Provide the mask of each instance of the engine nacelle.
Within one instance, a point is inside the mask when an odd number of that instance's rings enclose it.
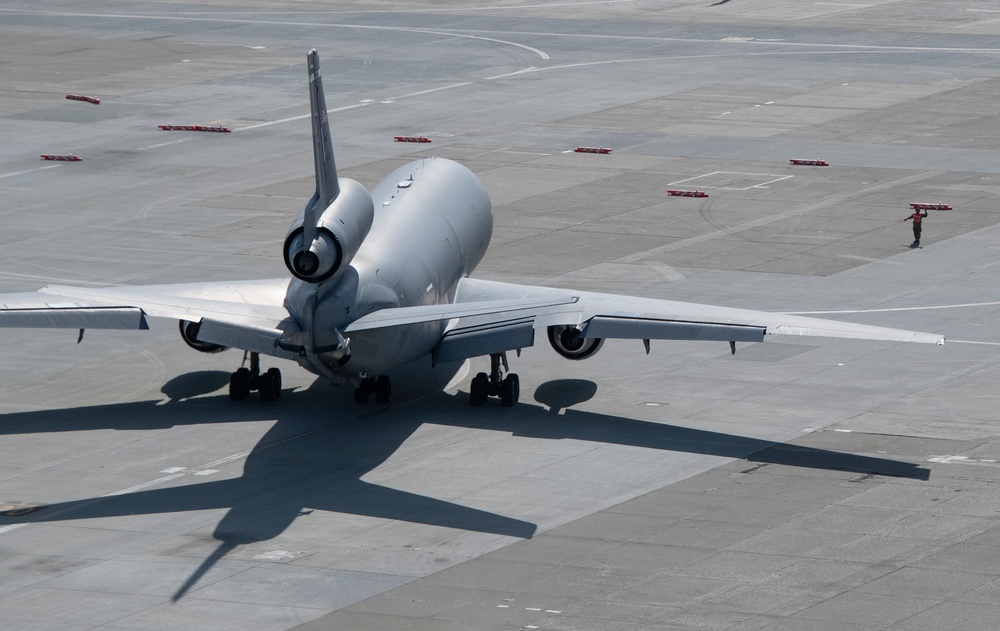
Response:
[[[318,216],[315,240],[310,244],[304,244],[304,210],[292,224],[285,239],[283,253],[286,266],[295,277],[310,283],[318,283],[330,280],[349,265],[371,228],[374,218],[374,205],[370,194],[364,186],[354,180],[340,179],[340,195]]]
[[[580,329],[574,326],[564,325],[549,326],[547,330],[549,340],[552,347],[562,357],[572,360],[582,360],[590,357],[598,352],[604,344],[604,338],[586,338],[582,337]]]
[[[205,342],[198,339],[201,322],[194,322],[179,320],[179,326],[181,337],[188,346],[200,352],[209,353],[218,353],[227,350],[227,347],[217,344]]]

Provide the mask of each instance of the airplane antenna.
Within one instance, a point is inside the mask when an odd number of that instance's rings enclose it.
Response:
[[[340,190],[333,152],[318,52],[313,48],[307,55],[307,62],[310,92],[310,100],[316,184],[316,190],[304,209],[303,242],[307,252],[315,240],[317,235],[317,208],[322,212],[338,197]]]

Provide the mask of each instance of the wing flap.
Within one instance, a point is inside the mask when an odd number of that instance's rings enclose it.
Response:
[[[507,299],[432,305],[383,309],[357,319],[345,328],[345,333],[381,328],[463,318],[473,318],[479,316],[488,316],[497,322],[514,317],[522,317],[527,314],[533,317],[538,314],[561,310],[562,307],[573,307],[579,299],[575,296],[557,296],[539,300]],[[575,312],[580,310],[572,308],[566,311]]]
[[[486,322],[475,324],[461,324],[446,332],[433,351],[432,356],[433,365],[446,362],[462,360],[483,355],[530,347],[534,345],[534,318],[527,317],[500,322]]]
[[[37,308],[17,308],[9,310],[0,310],[0,327],[21,328],[99,329],[136,330],[145,330],[149,328],[144,313],[141,309],[132,307],[39,307]]]
[[[939,344],[945,341],[944,335],[859,324],[851,322],[702,304],[588,292],[574,292],[564,289],[515,284],[466,278],[459,285],[458,304],[487,305],[493,302],[518,302],[527,303],[547,298],[554,303],[562,299],[572,308],[523,311],[525,315],[534,314],[536,328],[555,324],[582,325],[584,336],[610,338],[736,341],[762,341],[764,335],[793,335]]]
[[[231,348],[235,348],[272,355],[283,354],[277,351],[284,331],[273,329],[234,324],[205,318],[201,322],[198,332],[198,340]]]
[[[589,320],[582,332],[584,338],[641,339],[719,341],[762,342],[767,330],[762,326],[722,324],[707,322],[691,322],[675,320],[595,316]]]

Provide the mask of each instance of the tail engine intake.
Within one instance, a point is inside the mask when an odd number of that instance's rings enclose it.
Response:
[[[575,326],[563,325],[549,326],[547,330],[549,340],[552,347],[562,357],[572,360],[582,360],[590,357],[598,352],[604,344],[604,338],[582,338],[581,330]]]
[[[320,216],[315,229],[315,239],[309,244],[305,243],[305,208],[291,226],[285,240],[283,253],[286,266],[295,277],[310,283],[318,283],[330,280],[347,267],[357,252],[370,229],[374,218],[374,209],[371,195],[361,184],[353,180],[341,179],[339,195]]]

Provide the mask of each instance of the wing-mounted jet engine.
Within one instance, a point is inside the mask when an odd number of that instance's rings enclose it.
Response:
[[[193,322],[180,319],[179,324],[180,333],[183,340],[188,346],[200,352],[213,354],[225,351],[227,347],[222,345],[203,341],[197,338],[201,327],[201,321]]]
[[[562,357],[572,360],[581,360],[589,358],[598,352],[604,344],[604,338],[584,338],[580,329],[575,326],[563,325],[549,326],[547,332],[551,346]]]

